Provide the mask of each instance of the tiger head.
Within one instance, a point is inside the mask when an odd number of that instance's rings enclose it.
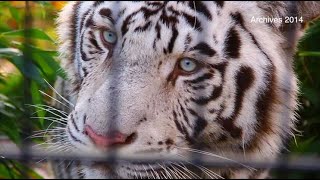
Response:
[[[242,157],[258,160],[275,159],[283,147],[284,140],[293,134],[295,118],[294,114],[297,107],[297,82],[292,65],[292,57],[305,23],[317,15],[316,9],[320,9],[320,4],[312,2],[225,2],[221,1],[203,2],[198,1],[176,2],[98,2],[70,2],[61,12],[58,19],[58,30],[62,63],[68,74],[73,92],[75,107],[68,117],[68,123],[66,130],[68,141],[76,151],[94,153],[114,149],[120,152],[135,154],[171,154],[183,157],[191,152],[209,156],[214,155],[226,158]],[[82,172],[86,178],[145,178],[149,176],[163,178],[171,176],[176,178],[183,177],[190,171],[200,177],[215,177],[234,178],[265,177],[266,173],[262,170],[252,171],[248,169],[204,169],[173,164],[138,164],[123,162],[114,166],[91,164],[82,165]],[[294,22],[286,23],[286,17],[295,17]]]

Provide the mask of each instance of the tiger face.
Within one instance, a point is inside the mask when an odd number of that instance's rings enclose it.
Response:
[[[194,1],[182,2],[98,2],[77,2],[69,3],[60,14],[58,31],[61,43],[60,48],[62,63],[70,78],[70,86],[74,91],[75,106],[68,116],[68,124],[65,132],[75,151],[95,153],[113,149],[123,153],[140,154],[170,154],[185,157],[188,153],[205,152],[228,158],[241,157],[257,160],[275,159],[283,147],[283,141],[291,135],[294,124],[294,112],[297,106],[297,82],[292,67],[292,55],[301,30],[302,24],[298,22],[290,25],[273,23],[252,22],[253,17],[259,18],[270,16],[281,18],[287,15],[303,16],[297,3],[293,2],[225,2],[221,1],[205,2]],[[81,165],[80,169],[85,178],[146,178],[152,175],[157,178],[176,177],[186,177],[187,172],[192,171],[199,177],[210,177],[210,172],[217,177],[234,178],[266,177],[263,170],[253,171],[249,169],[202,169],[174,164],[138,164],[122,162],[115,165],[97,165],[96,163]],[[313,2],[309,7],[320,6]],[[317,14],[308,14],[309,19]]]

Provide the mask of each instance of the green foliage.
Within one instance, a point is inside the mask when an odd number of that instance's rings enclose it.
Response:
[[[0,135],[5,135],[18,145],[21,145],[22,140],[21,137],[25,135],[24,128],[20,121],[25,118],[32,123],[32,130],[44,129],[50,124],[42,120],[44,116],[51,116],[41,109],[31,109],[32,112],[38,112],[32,115],[40,117],[40,120],[30,119],[30,116],[26,117],[26,113],[30,110],[25,104],[45,104],[46,101],[39,91],[40,90],[50,93],[44,79],[53,84],[58,76],[65,77],[65,74],[61,70],[58,62],[55,42],[54,25],[53,21],[56,11],[48,1],[39,1],[36,3],[32,3],[32,11],[33,19],[38,25],[29,29],[25,29],[25,11],[24,7],[14,7],[11,2],[6,2],[2,1],[0,4],[0,68],[6,65],[10,62],[17,70],[13,70],[10,74],[5,74],[0,71]],[[296,142],[292,142],[289,146],[290,153],[296,155],[303,155],[310,154],[320,156],[320,113],[320,20],[312,23],[307,33],[302,39],[297,53],[295,57],[295,71],[297,72],[300,83],[300,94],[299,98],[300,104],[298,130],[302,131],[302,136],[296,136]],[[42,178],[25,165],[18,162],[0,159],[0,178],[22,178],[24,171],[32,178]],[[320,173],[306,173],[290,172],[289,177],[295,178],[299,178],[303,177],[320,178]],[[27,34],[32,43],[25,43],[24,36]],[[40,27],[37,22],[47,22]],[[31,98],[25,98],[26,92]],[[284,175],[276,173],[276,177]]]
[[[38,109],[33,109],[27,106],[27,104],[46,104],[45,99],[38,90],[49,91],[48,86],[44,80],[47,80],[52,85],[58,76],[65,77],[64,73],[61,71],[60,66],[56,59],[57,55],[56,48],[53,38],[49,36],[46,32],[53,28],[53,17],[55,13],[50,3],[44,2],[39,4],[31,3],[33,20],[35,23],[43,21],[50,23],[50,27],[25,28],[25,7],[15,7],[9,2],[0,2],[0,69],[11,72],[5,74],[0,72],[0,135],[5,135],[17,145],[21,147],[23,138],[27,137],[26,127],[22,126],[22,121],[27,121],[31,122],[31,130],[37,130],[44,129],[48,126],[48,122],[44,122],[43,117],[49,116],[44,110]],[[1,159],[0,166],[0,178],[23,178],[24,174],[32,178],[42,178],[31,169],[19,162]],[[30,119],[32,115],[41,118],[38,120]],[[43,16],[42,12],[46,12],[47,16]],[[35,114],[30,114],[30,112],[38,112]],[[29,39],[24,39],[26,34]]]
[[[298,126],[297,128],[300,133],[296,133],[295,141],[292,141],[289,147],[290,154],[295,155],[311,155],[319,157],[320,153],[320,79],[320,73],[319,69],[320,65],[320,20],[311,23],[309,28],[299,45],[299,50],[296,54],[295,59],[295,71],[298,76],[300,92],[299,98],[300,106],[298,113]],[[316,179],[320,178],[320,172],[294,172],[278,172],[279,177],[286,178],[309,178]]]

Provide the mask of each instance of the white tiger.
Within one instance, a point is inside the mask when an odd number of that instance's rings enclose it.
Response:
[[[203,156],[212,154],[228,158],[244,157],[249,160],[265,160],[276,159],[284,146],[284,142],[294,134],[295,114],[297,107],[297,80],[293,70],[293,57],[297,43],[302,34],[306,23],[320,14],[320,3],[316,2],[281,1],[276,2],[188,1],[160,1],[129,2],[90,1],[86,2],[70,2],[63,9],[58,18],[58,31],[60,42],[61,62],[68,75],[70,81],[59,81],[58,86],[63,89],[70,89],[70,93],[59,91],[75,105],[69,113],[68,124],[63,132],[68,138],[60,141],[62,145],[67,144],[71,145],[69,152],[77,151],[93,153],[114,149],[124,153],[136,153],[167,154],[185,156],[190,152],[202,152]],[[64,167],[60,165],[54,168],[59,178],[186,178],[190,177],[213,178],[268,178],[268,169],[253,170],[246,168],[230,169],[218,169],[166,163],[162,165],[123,162],[113,166],[105,164],[75,164]],[[282,22],[270,22],[252,21],[253,18],[276,18]],[[284,23],[285,17],[298,17],[295,23]]]

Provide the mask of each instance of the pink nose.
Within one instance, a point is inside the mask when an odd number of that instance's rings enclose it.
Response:
[[[115,145],[119,145],[128,144],[132,142],[135,136],[135,133],[131,134],[130,136],[123,134],[119,132],[114,132],[107,135],[106,136],[97,134],[89,125],[86,125],[85,128],[85,132],[98,147],[104,147],[102,148],[110,147]]]

